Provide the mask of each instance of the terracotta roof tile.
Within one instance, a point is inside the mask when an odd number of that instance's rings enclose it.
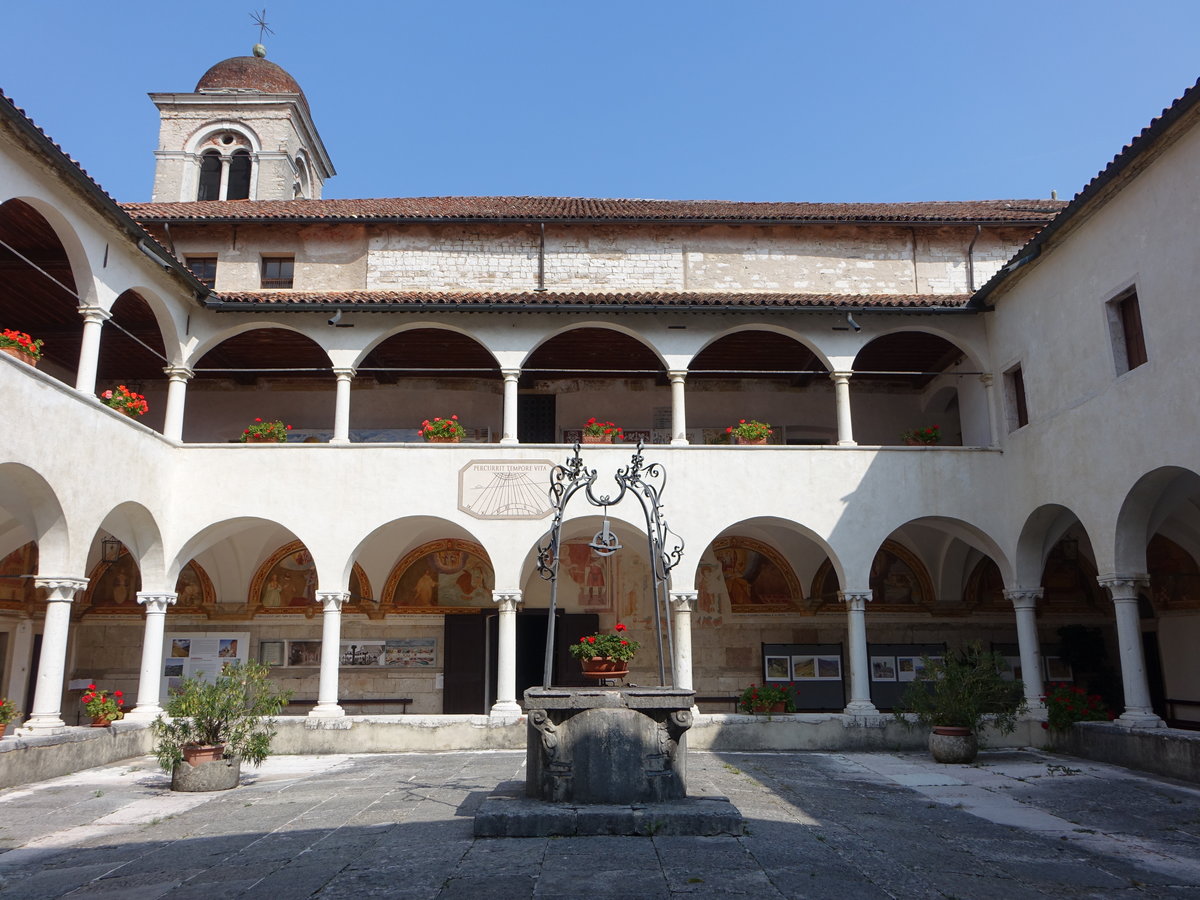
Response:
[[[210,307],[231,309],[256,306],[295,311],[329,306],[386,309],[426,309],[437,308],[471,310],[506,308],[575,309],[594,309],[600,307],[628,310],[684,308],[688,309],[851,308],[961,308],[970,297],[966,294],[930,295],[894,294],[762,293],[686,292],[649,291],[643,292],[581,292],[411,291],[387,291],[373,290],[326,292],[280,290],[276,291],[225,292],[211,295],[206,302]]]
[[[264,201],[220,201],[125,204],[127,211],[141,222],[225,220],[236,221],[303,221],[326,220],[390,221],[467,220],[544,221],[784,222],[807,223],[838,222],[865,223],[990,223],[1037,226],[1049,221],[1065,204],[1057,200],[1012,200],[891,203],[825,203],[694,201],[552,197],[427,197],[367,199]]]

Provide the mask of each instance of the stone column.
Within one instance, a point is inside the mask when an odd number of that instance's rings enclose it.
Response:
[[[844,711],[847,715],[877,715],[878,711],[870,698],[869,664],[865,617],[866,605],[872,598],[871,591],[839,591],[839,598],[846,604],[850,670],[850,700]]]
[[[673,687],[682,690],[694,690],[692,646],[691,631],[692,615],[695,610],[698,597],[698,591],[670,591],[670,598],[674,613],[674,640]]]
[[[160,702],[162,657],[166,614],[168,607],[175,604],[178,595],[172,592],[137,592],[138,603],[145,606],[146,612],[140,674],[136,706],[125,718],[135,721],[151,721],[163,712]]]
[[[853,436],[849,383],[852,372],[831,372],[830,376],[834,383],[837,427],[837,446],[857,446]]]
[[[501,370],[504,381],[504,387],[502,419],[502,431],[501,444],[519,444],[518,433],[518,382],[521,369],[509,368]]]
[[[988,410],[988,420],[990,432],[990,439],[989,446],[998,447],[1000,443],[1001,426],[1000,421],[1000,409],[995,388],[995,380],[992,374],[986,373],[979,376],[984,388],[985,400]]]
[[[178,441],[182,440],[186,390],[188,384],[194,375],[194,370],[184,366],[169,366],[162,369],[168,377],[168,386],[163,433],[164,437]]]
[[[1042,588],[1005,590],[1004,595],[1012,604],[1015,612],[1025,700],[1030,711],[1044,710],[1044,687],[1042,677],[1042,662],[1036,618],[1036,606],[1043,594]]]
[[[70,578],[40,577],[35,580],[35,585],[48,591],[42,644],[32,712],[22,728],[32,731],[51,731],[64,728],[65,724],[61,717],[61,702],[63,690],[71,604],[76,593],[83,590],[88,582],[86,578]]]
[[[342,606],[349,598],[349,593],[341,591],[316,591],[316,599],[323,607],[322,648],[321,655],[317,704],[308,716],[318,718],[328,718],[343,717],[345,713],[338,703],[341,611]]]
[[[669,375],[671,387],[672,411],[672,435],[670,443],[674,445],[688,445],[686,426],[686,407],[685,403],[686,395],[685,386],[687,370],[670,370]]]
[[[517,606],[523,598],[520,591],[493,591],[493,602],[497,604],[499,612],[498,636],[497,673],[496,679],[497,689],[496,701],[490,711],[490,715],[496,717],[506,717],[519,716],[522,711],[516,699],[516,628]]]
[[[1149,583],[1145,575],[1117,575],[1098,577],[1098,584],[1107,589],[1113,600],[1120,657],[1125,705],[1125,712],[1115,721],[1128,727],[1145,728],[1165,727],[1165,723],[1153,712],[1145,666],[1137,593]]]
[[[78,310],[84,321],[75,388],[84,393],[95,394],[102,324],[110,318],[112,314],[97,306],[81,306]]]
[[[221,153],[220,160],[222,165],[218,197],[221,200],[226,200],[228,193],[228,184],[231,162],[231,157]]]
[[[336,392],[334,430],[330,443],[337,444],[350,444],[349,432],[350,416],[351,384],[356,372],[355,368],[345,367],[337,367],[332,370],[337,377]]]

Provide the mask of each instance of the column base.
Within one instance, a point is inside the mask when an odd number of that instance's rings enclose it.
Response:
[[[514,437],[502,437],[499,443],[502,445],[515,445],[519,444],[519,440]]]
[[[162,707],[156,704],[152,706],[140,706],[136,707],[125,715],[124,721],[141,722],[151,722],[159,716],[165,713]]]
[[[689,440],[685,438],[673,438],[670,442],[670,446],[684,446],[689,445]]]
[[[16,729],[15,733],[21,735],[66,733],[68,726],[59,716],[44,716],[32,716],[24,723]]]
[[[840,440],[836,442],[836,446],[858,446],[857,442],[853,440]]]
[[[872,702],[868,700],[856,700],[849,703],[844,710],[844,714],[855,716],[878,716],[879,712]]]
[[[340,438],[334,437],[329,440],[328,444],[334,444],[341,445],[350,444],[351,442],[349,438]]]
[[[1113,722],[1115,724],[1130,728],[1144,729],[1149,728],[1166,728],[1166,723],[1149,709],[1132,709],[1126,711]]]
[[[337,718],[345,716],[345,710],[336,703],[319,703],[308,713],[308,717],[317,718]]]
[[[512,718],[524,715],[524,712],[518,703],[515,701],[497,701],[490,710],[489,716],[495,718]]]

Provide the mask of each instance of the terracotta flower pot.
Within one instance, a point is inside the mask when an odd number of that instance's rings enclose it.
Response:
[[[749,439],[740,437],[735,435],[734,438],[734,443],[740,445],[763,445],[767,444],[767,437],[763,437],[755,439]]]
[[[583,434],[581,443],[586,444],[609,444],[613,443],[613,435],[599,435],[587,434]]]
[[[91,727],[106,727],[116,720],[107,716],[95,716],[91,723]]]
[[[580,659],[583,677],[600,679],[623,678],[628,674],[628,661],[611,659],[606,657],[594,657],[590,659]]]
[[[460,443],[460,436],[454,435],[456,436],[427,436],[425,439],[427,443]]]
[[[224,745],[192,745],[183,747],[184,761],[193,766],[197,766],[202,763],[216,761],[224,758]]]
[[[277,438],[269,435],[259,434],[250,434],[245,436],[246,440],[245,443],[280,443],[281,441]]]
[[[15,347],[8,346],[0,348],[0,352],[6,353],[31,366],[36,367],[38,363],[38,359],[32,355],[18,349]]]

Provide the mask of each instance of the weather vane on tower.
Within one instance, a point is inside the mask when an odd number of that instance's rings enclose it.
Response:
[[[266,49],[262,42],[266,34],[275,34],[266,21],[266,10],[264,6],[261,12],[249,14],[253,21],[258,27],[260,32],[259,37],[259,42],[255,44],[252,50],[255,57],[261,58],[265,58],[266,54]]]

